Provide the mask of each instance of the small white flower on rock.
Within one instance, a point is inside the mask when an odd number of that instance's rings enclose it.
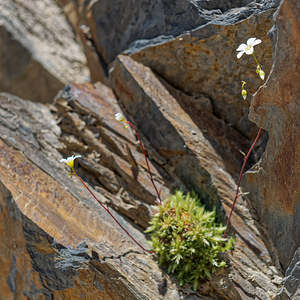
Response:
[[[62,159],[59,161],[65,163],[72,168],[74,167],[74,161],[76,158],[80,158],[81,156],[82,155],[78,155],[76,156],[73,155],[71,156],[66,159]]]
[[[253,54],[254,50],[254,46],[260,44],[262,40],[254,38],[250,38],[247,40],[247,44],[242,44],[235,50],[240,52],[237,55],[238,60],[245,52],[248,56],[249,55]]]
[[[126,121],[121,113],[117,113],[115,114],[115,118],[117,121],[124,122],[125,123],[124,128],[127,129],[128,129],[128,126],[125,124],[129,122],[127,121]]]
[[[116,113],[115,115],[115,119],[118,121],[123,122],[121,121],[125,121],[123,115],[120,113]]]

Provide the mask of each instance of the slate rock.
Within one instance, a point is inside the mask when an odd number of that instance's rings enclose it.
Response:
[[[31,296],[27,289],[34,291],[36,299],[41,295],[52,299],[82,299],[83,297],[97,299],[163,299],[164,296],[171,299],[179,299],[178,290],[169,277],[163,273],[151,256],[146,254],[124,234],[101,207],[74,178],[70,180],[65,165],[59,162],[64,144],[59,141],[61,132],[48,106],[42,104],[25,101],[11,95],[1,95],[0,96],[0,126],[2,134],[0,142],[0,182],[5,188],[0,198],[5,195],[5,202],[1,201],[0,232],[4,232],[4,238],[0,240],[0,258],[3,270],[1,274],[1,288],[10,300],[22,294]],[[142,244],[147,248],[147,243],[143,233],[124,217],[110,208],[111,212],[128,231]],[[93,190],[95,195],[105,204],[112,195]],[[165,282],[165,288],[161,290],[161,282]],[[8,199],[12,205],[5,205]],[[16,229],[14,223],[20,227]],[[87,248],[83,242],[87,242]]]
[[[245,179],[244,190],[249,192],[249,202],[258,221],[265,229],[270,248],[276,249],[281,266],[285,270],[288,266],[296,250],[300,244],[300,190],[299,186],[300,160],[299,156],[300,150],[300,107],[299,92],[300,72],[298,62],[300,58],[299,50],[299,41],[297,37],[300,33],[300,22],[298,17],[300,13],[299,1],[283,1],[276,16],[276,26],[272,31],[274,51],[274,61],[271,74],[266,82],[255,95],[251,104],[249,118],[259,126],[268,131],[269,139],[266,149],[261,159],[247,174]]]
[[[134,226],[130,218],[134,217],[141,226],[149,216],[134,214],[135,207],[144,206],[152,199],[148,181],[135,183],[150,192],[137,197],[134,196],[134,191],[120,201],[120,193],[115,193],[106,185],[102,185],[94,179],[103,174],[100,183],[105,176],[101,170],[109,162],[102,154],[103,164],[95,154],[95,146],[104,149],[113,143],[111,154],[118,162],[112,166],[121,179],[116,187],[121,189],[121,183],[133,176],[123,170],[123,166],[132,161],[127,156],[126,143],[136,161],[142,179],[144,161],[139,153],[133,133],[124,129],[121,124],[115,121],[113,112],[120,109],[110,89],[100,84],[96,86],[90,85],[70,85],[57,97],[56,106],[48,106],[19,99],[10,95],[0,95],[0,129],[2,133],[0,144],[0,180],[10,192],[13,199],[26,220],[24,232],[27,250],[29,254],[28,260],[34,267],[42,281],[36,285],[31,278],[24,275],[29,282],[26,286],[39,286],[38,292],[55,298],[96,297],[100,295],[104,299],[119,299],[116,295],[130,299],[188,299],[194,297],[212,299],[240,299],[247,289],[251,296],[263,299],[262,294],[274,295],[280,275],[272,266],[270,256],[262,241],[257,229],[252,223],[251,217],[247,212],[246,202],[240,198],[236,213],[233,217],[233,227],[236,232],[236,243],[235,250],[226,256],[230,267],[219,271],[211,280],[202,284],[195,295],[191,287],[179,288],[175,281],[164,273],[150,256],[142,252],[111,220],[100,206],[74,178],[68,179],[66,167],[58,161],[67,153],[82,154],[83,158],[75,160],[75,167],[101,202],[109,206],[111,211],[126,228],[143,246],[148,247],[141,228]],[[234,189],[234,184],[229,175],[217,166],[221,161],[216,154],[212,152],[217,161],[210,160],[202,167],[204,175],[209,173],[204,169],[215,168],[216,172],[209,175],[223,200],[222,204],[227,214]],[[154,176],[165,187],[163,191],[168,193],[169,180],[178,178],[177,184],[184,186],[184,177],[178,177],[172,165],[177,154],[170,156],[170,168],[166,167],[164,152],[158,153],[155,148],[147,147],[151,164],[158,173]],[[190,152],[197,152],[198,144],[188,141],[187,137],[197,139],[202,135],[198,128],[186,117],[188,127],[196,132],[196,136],[186,131],[176,133],[185,139]],[[185,176],[192,176],[194,170],[185,169]],[[15,273],[7,267],[7,276],[11,273],[13,279]],[[141,138],[145,141],[144,132],[141,130]],[[2,213],[5,206],[1,201]],[[11,287],[16,281],[10,280]],[[162,113],[165,104],[161,103]],[[56,121],[59,115],[64,117]],[[99,140],[99,132],[103,138]],[[113,208],[119,209],[118,214]]]
[[[142,48],[154,46],[156,44],[171,40],[175,37],[209,23],[228,24],[233,24],[246,19],[251,16],[276,7],[279,1],[262,1],[258,4],[254,1],[202,1],[180,0],[175,1],[169,0],[148,0],[136,1],[138,0],[124,1],[117,0],[109,1],[88,1],[81,6],[81,12],[87,15],[90,15],[89,20],[92,33],[97,49],[106,63],[110,64],[116,57],[120,53],[127,50],[136,52]]]
[[[285,276],[283,280],[282,287],[276,296],[275,300],[283,300],[290,299],[295,300],[299,299],[300,293],[300,248],[298,248],[295,253],[290,265],[286,271]]]
[[[0,91],[13,93],[33,101],[44,102],[48,102],[52,101],[57,92],[70,82],[84,82],[89,81],[89,72],[86,66],[86,59],[66,18],[57,5],[54,0],[38,1],[24,1],[13,0],[9,1],[1,1],[0,8],[0,53],[1,57],[0,66]]]
[[[109,1],[83,1],[76,4],[77,18],[77,28],[81,26],[85,32],[78,30],[89,57],[91,69],[95,70],[94,77],[107,84],[107,73],[119,53],[127,54],[150,68],[174,87],[196,98],[195,107],[197,106],[197,98],[206,97],[210,102],[215,115],[229,125],[251,140],[255,138],[258,128],[247,119],[251,90],[247,101],[243,101],[241,95],[241,81],[246,80],[255,90],[260,86],[259,79],[255,74],[256,64],[252,56],[238,60],[236,56],[236,48],[250,37],[257,37],[263,41],[262,45],[256,47],[256,54],[267,76],[270,71],[272,63],[272,49],[267,34],[273,24],[273,14],[280,1],[220,1],[162,0],[124,1],[117,0]]]
[[[168,161],[163,167],[172,177],[176,176],[187,190],[195,190],[208,208],[217,207],[219,219],[224,220],[224,213],[229,214],[236,186],[232,177],[226,170],[222,159],[211,145],[203,133],[205,126],[197,126],[193,120],[181,106],[174,93],[170,93],[163,84],[148,67],[146,67],[127,56],[119,55],[111,72],[111,83],[119,98],[119,102],[129,120],[135,124],[140,133],[145,145],[150,145],[149,155],[154,162],[162,157]],[[245,294],[258,299],[265,299],[275,294],[277,284],[275,278],[280,278],[280,274],[275,271],[265,275],[265,271],[272,267],[272,260],[259,232],[250,215],[246,202],[241,195],[238,200],[238,204],[231,220],[232,230],[236,236],[235,249],[228,257],[230,268],[230,273],[212,280],[209,284],[211,291],[209,295],[222,297],[226,299],[240,299]],[[217,128],[218,122],[212,117],[211,122]],[[212,138],[214,130],[210,132]]]

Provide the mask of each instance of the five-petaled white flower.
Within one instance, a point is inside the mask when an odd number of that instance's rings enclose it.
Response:
[[[250,38],[247,40],[247,44],[242,44],[235,50],[240,52],[237,55],[238,60],[245,52],[247,55],[251,55],[254,51],[254,46],[260,44],[262,40],[254,38]]]
[[[117,121],[124,122],[125,123],[124,126],[125,129],[128,129],[128,125],[127,127],[126,123],[128,123],[128,121],[126,121],[121,113],[117,113],[115,114],[115,118]]]
[[[118,121],[123,122],[121,121],[125,121],[123,115],[120,113],[116,113],[115,115],[115,119]]]
[[[78,155],[76,156],[73,155],[69,157],[66,159],[61,159],[60,162],[64,162],[65,163],[72,168],[74,167],[74,161],[76,158],[80,158],[81,156],[82,155]]]

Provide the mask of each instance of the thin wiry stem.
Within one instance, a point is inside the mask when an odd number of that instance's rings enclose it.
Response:
[[[252,54],[258,66],[261,68],[261,67],[254,53],[254,51]]]
[[[156,252],[152,251],[146,249],[130,234],[120,223],[112,214],[109,210],[109,209],[105,207],[102,203],[94,194],[81,178],[78,176],[73,167],[72,169],[73,173],[80,181],[83,185],[89,192],[93,197],[101,206],[113,219],[122,229],[142,250],[149,253],[154,253]]]
[[[148,172],[150,176],[149,178],[156,192],[158,200],[159,200],[160,204],[162,203],[161,197],[159,192],[155,184],[150,167],[147,157],[145,148],[137,132],[137,131],[131,122],[127,121],[124,121],[128,124],[129,124],[134,131],[137,137],[142,148],[146,163],[148,171]]]
[[[236,203],[239,192],[239,188],[240,186],[241,180],[244,170],[246,163],[249,157],[251,152],[257,141],[261,132],[261,128],[260,128],[256,137],[247,154],[244,159],[244,163],[243,163],[239,177],[238,183],[235,196],[231,209],[230,213],[228,217],[228,218],[224,235],[224,239],[226,238],[227,232],[230,222],[231,217]]]

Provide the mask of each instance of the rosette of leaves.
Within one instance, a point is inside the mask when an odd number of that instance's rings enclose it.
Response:
[[[226,228],[215,222],[216,211],[207,211],[201,206],[198,198],[194,195],[187,194],[186,197],[181,191],[177,191],[173,196],[166,200],[160,205],[156,207],[156,212],[150,223],[150,227],[145,231],[151,235],[150,245],[158,255],[159,264],[167,266],[169,273],[173,273],[178,280],[180,285],[187,283],[192,283],[195,291],[196,291],[201,280],[208,279],[219,268],[227,266],[225,262],[221,260],[219,253],[227,251],[233,248],[234,239],[223,239],[223,234]]]

